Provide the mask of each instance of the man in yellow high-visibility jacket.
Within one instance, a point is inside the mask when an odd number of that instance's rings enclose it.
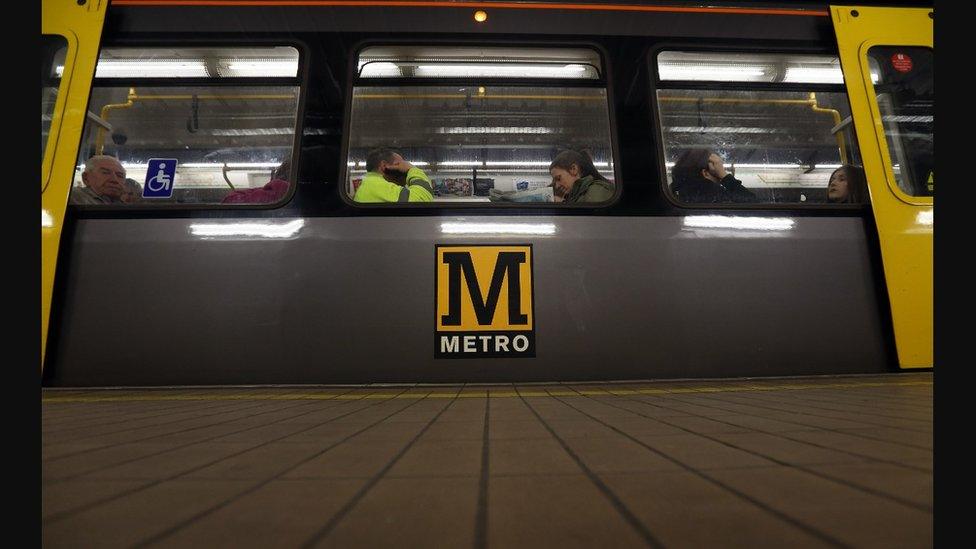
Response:
[[[370,150],[366,158],[366,173],[354,196],[354,201],[367,203],[384,202],[429,202],[433,200],[433,195],[431,181],[425,173],[405,160],[399,153],[387,148]]]

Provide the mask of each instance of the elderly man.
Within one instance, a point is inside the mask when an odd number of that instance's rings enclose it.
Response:
[[[71,189],[70,203],[83,205],[119,203],[126,188],[126,171],[115,157],[104,155],[96,155],[88,159],[82,174],[83,187]]]

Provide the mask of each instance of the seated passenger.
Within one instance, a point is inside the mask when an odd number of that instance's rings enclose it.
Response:
[[[400,154],[389,148],[379,148],[369,151],[366,157],[366,167],[367,171],[354,195],[354,201],[367,203],[388,202],[429,202],[433,200],[432,183],[425,173],[405,160]]]
[[[72,188],[69,201],[70,204],[91,205],[120,203],[125,187],[126,171],[115,157],[104,155],[96,155],[87,160],[82,175],[83,187]]]
[[[672,191],[681,201],[691,203],[756,202],[756,195],[744,187],[741,181],[725,170],[722,158],[717,154],[707,149],[691,149],[684,152],[676,161],[672,169]]]
[[[287,194],[290,184],[290,158],[286,157],[272,174],[269,182],[262,187],[249,189],[235,190],[230,193],[220,201],[224,204],[263,204],[276,202]]]
[[[866,203],[868,194],[865,175],[863,169],[857,166],[849,165],[843,165],[831,174],[826,192],[827,196],[827,202],[834,203]]]
[[[607,202],[613,195],[613,185],[597,171],[590,157],[584,153],[572,150],[564,150],[558,154],[551,163],[549,169],[553,182],[554,192],[564,203],[575,203],[579,202],[590,203]]]
[[[142,200],[143,187],[133,179],[129,178],[125,178],[125,189],[120,196],[120,201],[127,204],[139,202]]]

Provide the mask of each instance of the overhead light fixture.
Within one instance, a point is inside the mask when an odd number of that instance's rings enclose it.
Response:
[[[705,65],[697,64],[693,65],[661,64],[658,69],[661,80],[719,81],[766,81],[766,72],[763,67],[754,66]]]
[[[138,78],[142,77],[159,78],[171,77],[176,78],[205,77],[210,76],[207,70],[205,62],[201,59],[192,60],[188,59],[182,60],[160,60],[156,61],[132,59],[132,60],[115,59],[111,60],[100,60],[97,64],[95,78]]]
[[[524,64],[516,63],[504,64],[473,63],[469,64],[423,64],[416,67],[414,76],[442,78],[449,77],[499,77],[522,78],[569,78],[573,79],[596,78],[591,68],[580,64]]]
[[[438,134],[537,134],[546,134],[563,133],[561,129],[545,127],[440,127],[434,131]]]
[[[482,10],[479,10],[474,12],[474,20],[479,23],[483,22],[487,20],[488,16],[486,12]]]
[[[504,166],[527,167],[547,167],[552,163],[548,161],[524,161],[520,162],[494,161],[485,162],[487,166]]]
[[[836,84],[843,84],[844,80],[842,70],[838,67],[788,67],[783,82],[792,83]]]
[[[276,60],[246,60],[222,59],[220,63],[220,75],[226,77],[295,77],[298,73],[298,59]]]

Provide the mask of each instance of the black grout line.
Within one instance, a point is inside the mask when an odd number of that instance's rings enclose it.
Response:
[[[568,403],[559,397],[552,397],[588,417],[609,428],[663,458],[677,465],[683,469],[699,477],[712,483],[735,496],[748,502],[778,518],[792,525],[824,542],[837,547],[848,547],[844,543],[830,535],[789,516],[742,492],[705,473],[690,466],[650,446],[642,441],[594,416]]]
[[[858,408],[872,408],[865,405],[858,405],[840,404],[837,406],[848,407],[848,409],[840,409],[823,406],[815,406],[824,402],[818,399],[805,398],[798,396],[794,396],[792,400],[786,401],[779,399],[764,399],[760,398],[760,400],[772,400],[776,402],[793,404],[799,402],[803,403],[798,405],[808,406],[814,409],[850,414],[864,414],[886,419],[897,419],[931,424],[933,419],[923,420],[914,417],[908,417],[859,411]],[[759,395],[749,395],[753,397]]]
[[[160,541],[202,518],[230,505],[248,495],[256,491],[291,471],[320,456],[408,408],[424,399],[417,399],[395,411],[371,423],[284,470],[208,508],[181,522],[145,539],[136,545],[140,547],[150,545]],[[396,396],[387,399],[381,400],[349,413],[338,416],[305,430],[310,430],[340,418],[395,400]],[[397,396],[411,389],[407,386]],[[296,433],[287,436],[292,436]]]
[[[312,534],[300,547],[304,548],[314,547],[316,543],[328,536],[335,528],[383,477],[406,453],[447,409],[458,400],[456,396],[448,402],[400,451],[351,498],[347,501],[345,505],[336,512],[324,526]]]
[[[782,412],[799,413],[806,415],[828,419],[844,419],[851,421],[849,418],[856,412],[847,410],[847,412],[810,406],[813,410],[821,410],[833,412],[833,413],[843,415],[843,417],[812,413],[807,410],[799,411],[786,408],[772,408]],[[857,422],[864,424],[868,426],[881,427],[897,428],[909,431],[928,434],[932,432],[931,428],[927,429],[915,428],[893,425],[890,423],[880,423],[865,420],[862,416],[858,416]],[[796,404],[795,402],[772,399],[757,398],[752,398],[742,395],[735,395],[739,398],[743,398],[747,401],[754,403],[758,401],[769,404],[779,404],[801,408],[805,405]]]
[[[240,410],[228,410],[200,416],[197,419],[230,414],[237,416],[214,423],[210,423],[195,427],[150,435],[139,438],[103,444],[95,447],[62,454],[41,460],[45,464],[80,455],[125,445],[148,441],[159,438],[186,433],[201,429],[222,425],[250,417],[267,413],[273,413],[276,409],[240,416],[241,411],[245,412],[272,406],[267,404],[261,404]],[[76,442],[85,439],[77,439]]]
[[[187,410],[175,411],[169,410],[153,417],[165,416],[169,418],[188,415],[191,417],[182,417],[145,425],[136,425],[110,431],[90,433],[84,431],[88,426],[71,428],[70,431],[78,436],[57,441],[62,444],[75,442],[133,431],[146,430],[206,417],[239,411],[239,408],[235,408],[234,403],[227,403],[227,405],[219,407],[215,406],[205,409],[211,413],[201,415],[199,410]],[[118,425],[123,425],[133,422],[151,418],[127,418],[115,423]],[[246,409],[259,408],[263,403]],[[60,431],[57,436],[62,437],[61,433],[68,430]],[[41,436],[52,436],[45,433]]]
[[[932,507],[916,503],[888,493],[879,491],[873,488],[860,485],[855,482],[845,479],[839,479],[828,474],[809,469],[807,465],[789,463],[763,453],[749,449],[707,434],[693,431],[680,426],[671,424],[674,427],[689,433],[723,445],[773,462],[779,465],[800,470],[817,477],[848,487],[854,488],[874,496],[884,498],[926,512],[932,513]],[[779,437],[795,442],[847,454],[872,461],[901,467],[912,470],[917,473],[927,474],[931,475],[931,471],[891,461],[879,459],[800,440],[795,440],[788,437]],[[628,411],[642,417],[648,417],[638,412],[602,401],[593,399],[595,402],[615,408]],[[780,436],[774,433],[753,429],[754,432],[775,436]],[[641,404],[647,404],[637,400],[625,399]],[[833,465],[829,463],[824,465]]]
[[[653,535],[647,527],[620,499],[583,461],[552,428],[530,404],[521,396],[521,392],[516,388],[521,400],[562,447],[595,486],[609,501],[614,508],[628,524],[630,524],[649,546],[664,549],[665,545]]]
[[[133,458],[98,466],[67,477],[48,480],[43,484],[54,484],[66,482],[103,470],[120,466],[142,460],[156,457],[195,445],[214,441],[224,437],[272,425],[282,420],[275,420],[255,426],[250,426],[234,431],[196,440],[192,440],[151,453]],[[270,410],[252,414],[243,418],[238,418],[214,424],[211,426],[217,426],[263,415],[284,412],[305,406],[311,407],[310,403],[303,402],[283,409]],[[130,442],[114,445],[117,446],[131,444]],[[299,417],[306,414],[298,414],[290,418]],[[169,436],[180,433],[171,433],[163,436]]]
[[[272,443],[282,438],[286,438],[305,431],[313,429],[335,420],[369,408],[370,405],[329,419],[319,424],[288,435],[260,443],[246,449],[191,468],[163,479],[157,479],[115,495],[101,499],[83,506],[53,514],[45,518],[48,523],[62,520],[71,516],[122,497],[150,488],[163,482],[175,479],[216,464],[227,459],[237,456]],[[274,424],[276,422],[270,422],[256,427],[252,427],[233,433],[218,436],[213,438],[218,438],[241,432]],[[292,419],[318,411],[313,409],[286,419]],[[296,408],[302,405],[310,405],[315,403],[303,402],[291,408]],[[191,446],[200,442],[193,442],[180,447]],[[165,453],[179,448],[174,448],[159,453]],[[359,402],[359,400],[351,400],[350,402]],[[146,458],[140,457],[133,461]],[[329,409],[339,408],[336,406]]]
[[[474,549],[487,549],[487,529],[489,496],[488,492],[489,484],[489,458],[490,438],[489,434],[490,416],[490,399],[486,390],[483,433],[482,458],[480,471],[474,542]]]
[[[798,429],[794,431],[822,431],[849,436],[900,446],[932,452],[932,448],[924,446],[902,442],[893,441],[877,437],[873,437],[861,434],[847,432],[845,429],[839,428],[817,426],[784,419],[767,417],[756,413],[741,412],[736,415],[742,415],[805,427],[810,429]],[[729,404],[720,398],[708,395],[699,395],[698,398]],[[725,421],[720,421],[724,423],[771,434],[775,434],[777,432],[761,430],[751,427],[743,426]],[[848,429],[872,428],[874,426],[868,425],[862,427]],[[760,405],[752,405],[756,408],[767,408]],[[724,409],[717,406],[706,406],[718,409]],[[794,415],[802,416],[805,414],[795,413],[791,413]]]
[[[42,436],[54,435],[83,428],[120,424],[128,422],[154,418],[161,415],[165,415],[173,410],[186,406],[186,402],[179,402],[175,403],[168,401],[149,403],[160,406],[153,408],[146,408],[140,411],[140,417],[124,417],[119,421],[120,410],[103,411],[105,412],[94,416],[82,417],[74,415],[63,418],[50,419],[46,418],[42,419]],[[223,401],[212,402],[204,402],[211,405],[207,410],[227,403]],[[45,426],[45,424],[55,423],[62,428],[56,429],[51,426]],[[92,423],[93,419],[99,420],[108,418],[110,421]],[[133,413],[126,409],[126,413]]]
[[[273,408],[281,403],[290,403],[295,402],[299,403],[294,406],[280,407],[274,409],[228,420],[188,429],[178,430],[167,433],[157,434],[139,439],[123,441],[61,455],[43,460],[45,463],[89,452],[97,451],[117,446],[136,443],[158,438],[182,434],[203,428],[221,425],[267,413],[292,409],[309,402],[308,400],[264,400],[252,406],[246,407],[242,411],[251,411],[263,408]],[[240,408],[234,409],[235,405],[239,406],[240,401],[234,401],[221,411],[214,413],[198,416],[199,418],[210,417],[224,414],[241,412]],[[355,389],[351,389],[337,396],[346,395]],[[336,399],[330,399],[325,402],[336,402]],[[211,440],[215,437],[211,437],[202,441]]]

